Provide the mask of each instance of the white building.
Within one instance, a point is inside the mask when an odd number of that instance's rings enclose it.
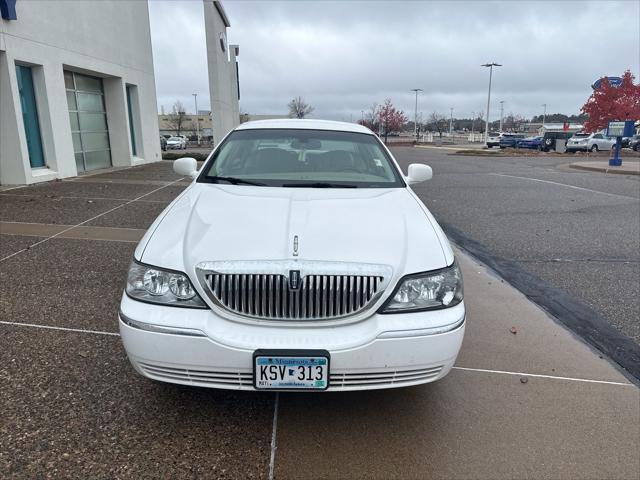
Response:
[[[0,167],[0,184],[25,184],[74,176],[80,172],[115,166],[126,166],[152,162],[160,159],[155,83],[147,2],[110,0],[92,1],[0,0]]]
[[[229,20],[220,2],[216,0],[203,0],[208,64],[210,98],[213,121],[213,139],[215,143],[219,143],[225,135],[240,123],[239,99],[240,97],[237,58],[239,54],[239,45],[227,45],[227,30],[230,26]]]

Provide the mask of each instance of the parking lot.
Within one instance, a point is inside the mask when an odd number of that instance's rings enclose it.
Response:
[[[189,184],[171,171],[171,161],[98,173],[68,180],[0,191],[0,361],[2,420],[0,424],[0,478],[464,478],[475,479],[638,478],[640,474],[640,390],[605,356],[590,347],[484,265],[458,249],[457,254],[464,273],[468,319],[466,336],[456,367],[441,382],[404,389],[370,392],[310,394],[220,391],[156,383],[138,376],[128,363],[118,335],[117,311],[127,268],[138,238],[167,204]],[[498,232],[491,236],[478,227],[466,230],[465,201],[456,210],[448,204],[452,190],[459,199],[472,198],[455,188],[477,175],[490,173],[493,181],[526,176],[526,162],[509,171],[488,172],[484,158],[465,157],[465,163],[429,150],[400,149],[397,153],[401,161],[423,161],[434,165],[435,179],[418,190],[436,216],[478,241],[519,252],[524,243],[509,243]],[[595,187],[584,172],[575,194],[601,189],[611,197],[633,196],[633,185]],[[586,270],[573,270],[557,280],[557,286],[581,293]],[[635,338],[626,304],[617,330]],[[610,298],[592,307],[603,316],[617,308]],[[513,220],[508,229],[527,238],[526,222]],[[514,186],[506,203],[527,193],[527,183]],[[543,261],[535,272],[546,279]],[[490,192],[501,185],[475,186]],[[615,208],[626,208],[626,201],[618,198]],[[539,177],[542,184],[559,180]],[[441,171],[445,183],[435,183]],[[544,167],[556,171],[556,164]]]

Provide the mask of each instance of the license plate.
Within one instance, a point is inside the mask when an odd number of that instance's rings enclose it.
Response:
[[[254,385],[256,389],[271,390],[324,390],[328,388],[329,380],[329,352],[322,350],[257,350],[254,354]]]

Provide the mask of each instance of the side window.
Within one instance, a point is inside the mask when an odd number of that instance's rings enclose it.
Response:
[[[602,134],[595,134],[593,138],[597,139],[601,139],[603,138]]]

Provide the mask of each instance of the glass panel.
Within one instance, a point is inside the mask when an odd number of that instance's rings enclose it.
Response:
[[[78,90],[86,91],[103,92],[101,79],[78,74],[75,74],[76,88]]]
[[[84,170],[84,165],[83,154],[81,153],[76,153],[75,155],[75,159],[78,172],[83,172]]]
[[[103,131],[107,130],[106,115],[102,113],[79,113],[79,119],[82,132],[83,131]]]
[[[104,151],[92,152],[86,152],[85,154],[86,170],[92,170],[101,168],[105,168],[111,166],[110,155],[109,149]]]
[[[72,72],[64,70],[66,71],[62,72],[64,73],[64,77],[65,87],[69,89],[74,89],[73,74]]]
[[[76,113],[71,113],[70,111],[69,116],[71,128],[72,131],[76,131],[80,130],[78,119],[78,114]]]
[[[66,94],[67,98],[68,108],[70,110],[77,110],[77,106],[75,97],[75,93],[72,91],[67,91]]]
[[[77,93],[78,101],[78,110],[87,111],[100,112],[104,111],[103,102],[103,98],[101,95],[88,93]]]
[[[81,142],[80,135],[79,133],[72,133],[72,136],[74,148],[74,152],[82,152],[82,146]]]
[[[89,151],[109,149],[109,142],[107,133],[85,133],[81,133],[82,137],[82,145],[85,152]]]
[[[24,127],[29,158],[31,167],[36,168],[45,166],[45,162],[41,139],[40,129],[31,67],[16,65],[16,73]]]
[[[133,121],[133,114],[132,107],[131,94],[132,86],[127,86],[126,89],[127,104],[128,110],[129,128],[131,145],[132,147],[132,153],[135,157],[137,155],[137,151],[135,133]]]

